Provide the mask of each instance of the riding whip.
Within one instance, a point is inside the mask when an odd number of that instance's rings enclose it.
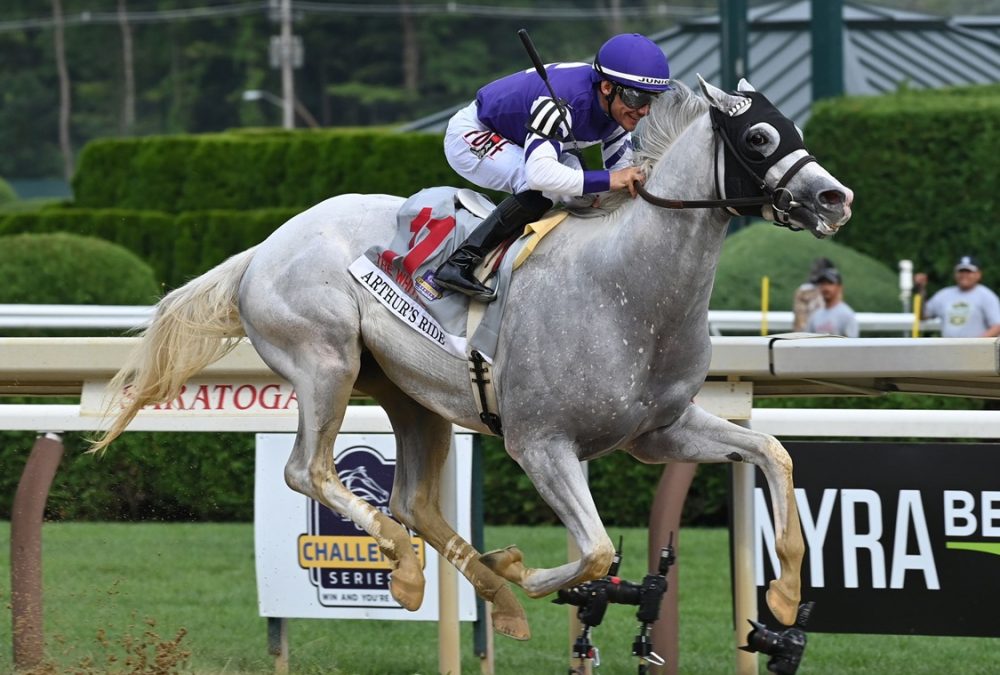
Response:
[[[526,29],[518,29],[517,34],[524,46],[538,74],[547,88],[560,116],[560,121],[566,124],[569,139],[575,147],[568,151],[579,159],[582,169],[587,170],[584,158],[577,146],[577,142],[571,126],[567,121],[566,113],[561,100],[557,96],[549,80],[543,63]]]

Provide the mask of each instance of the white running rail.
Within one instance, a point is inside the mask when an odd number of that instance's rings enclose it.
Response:
[[[0,329],[113,329],[126,330],[144,327],[151,320],[154,306],[0,304]],[[762,317],[761,311],[711,310],[709,314],[710,332],[714,335],[759,333]],[[863,334],[882,333],[909,334],[913,321],[912,315],[905,313],[862,313],[857,314],[860,329]],[[794,314],[789,311],[767,312],[769,332],[774,333],[791,331]],[[926,320],[921,322],[921,333],[939,332],[939,320]]]

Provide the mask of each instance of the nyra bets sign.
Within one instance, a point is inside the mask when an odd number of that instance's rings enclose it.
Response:
[[[822,632],[984,636],[1000,636],[996,612],[1000,597],[1000,467],[1000,445],[788,442],[786,446],[793,459],[797,501],[807,550],[802,569],[802,599],[816,601],[807,629]],[[766,622],[772,621],[761,594],[777,566],[769,498],[759,471],[755,493],[756,570],[760,613]]]
[[[255,493],[255,541],[259,607],[262,616],[293,618],[359,618],[437,620],[438,612],[438,555],[419,536],[411,536],[412,547],[422,565],[426,583],[423,607],[415,613],[403,609],[392,597],[388,589],[391,564],[381,552],[374,539],[348,519],[288,488],[284,481],[284,467],[291,450],[294,436],[289,434],[257,434]],[[387,515],[395,465],[395,443],[393,434],[345,434],[338,437],[333,451],[339,478],[347,488]],[[471,435],[461,434],[455,437],[458,480],[459,514],[457,531],[468,540],[470,531],[469,504],[471,460]],[[475,619],[475,598],[470,584],[460,579],[460,619]]]

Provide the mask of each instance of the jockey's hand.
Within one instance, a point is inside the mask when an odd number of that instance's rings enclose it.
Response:
[[[635,183],[644,184],[645,180],[645,176],[642,170],[638,167],[628,167],[614,171],[610,175],[610,190],[616,190],[627,189],[632,197],[636,197],[637,193],[635,187]]]

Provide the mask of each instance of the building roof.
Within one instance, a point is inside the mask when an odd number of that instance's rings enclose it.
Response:
[[[876,95],[894,91],[903,85],[915,88],[935,88],[1000,82],[1000,16],[945,17],[846,2],[843,7],[844,27],[844,88],[847,95]],[[811,0],[777,2],[748,10],[748,80],[801,126],[809,116],[811,101]],[[670,62],[672,77],[695,88],[698,74],[717,85],[721,81],[720,52],[720,17],[713,15],[686,20],[672,29],[649,35],[663,49]],[[404,130],[442,131],[455,107],[405,125]]]
[[[1000,17],[945,17],[844,2],[844,88],[847,95],[875,95],[895,91],[902,85],[918,88],[935,88],[1000,82]],[[802,0],[795,2],[777,2],[748,11],[748,79],[787,115],[802,125],[808,117],[811,104],[811,1]],[[714,84],[721,80],[719,16],[698,18],[650,37],[660,45],[669,58],[673,77],[695,87],[697,72]]]

